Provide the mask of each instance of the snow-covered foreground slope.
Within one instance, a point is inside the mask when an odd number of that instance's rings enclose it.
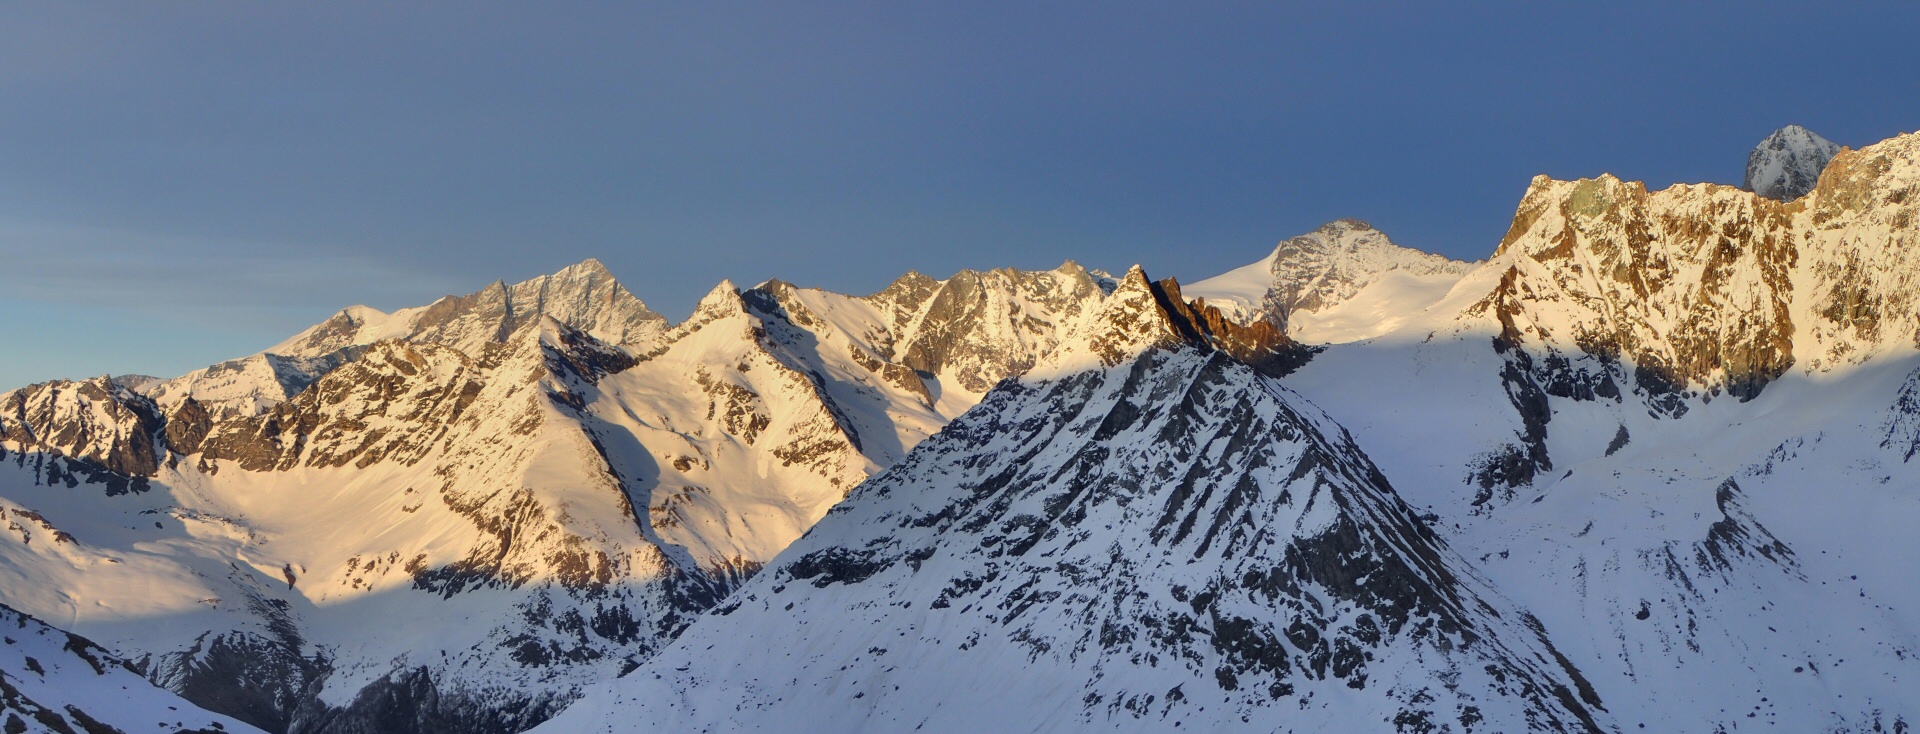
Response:
[[[1279,384],[1205,343],[1195,345],[1136,269],[1079,333],[1080,347],[991,393],[985,402],[850,497],[765,571],[646,665],[569,709],[541,731],[627,731],[637,720],[675,731],[963,731],[1200,730],[1321,731],[1330,729],[1599,731],[1609,727],[1603,705],[1546,640],[1540,625],[1502,599],[1414,515],[1341,428]]]
[[[0,604],[0,730],[15,734],[42,734],[168,732],[187,734],[242,733],[259,731],[247,724],[202,710],[174,694],[152,685],[128,664],[88,640],[52,627]]]
[[[1378,343],[1330,348],[1285,381],[1346,425],[1412,506],[1432,515],[1441,534],[1500,589],[1544,622],[1555,645],[1583,672],[1619,723],[1673,731],[1743,730],[1758,723],[1796,731],[1861,731],[1920,718],[1912,703],[1920,689],[1920,608],[1904,561],[1920,550],[1910,528],[1920,521],[1920,475],[1904,456],[1915,406],[1898,407],[1907,376],[1920,360],[1888,360],[1837,378],[1792,376],[1776,382],[1754,401],[1716,400],[1676,417],[1651,415],[1645,403],[1544,398],[1543,407],[1552,413],[1543,447],[1554,469],[1509,487],[1483,471],[1527,427],[1521,414],[1507,404],[1501,356],[1486,346],[1486,341]]]

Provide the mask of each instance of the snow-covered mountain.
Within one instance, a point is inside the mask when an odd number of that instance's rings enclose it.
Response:
[[[0,600],[95,637],[142,665],[152,679],[201,704],[275,731],[423,730],[520,731],[559,710],[587,683],[609,677],[643,659],[802,533],[858,483],[971,406],[994,381],[1027,367],[1058,343],[1054,330],[1113,286],[1075,265],[1040,273],[963,273],[944,282],[913,275],[874,297],[854,298],[772,282],[746,292],[722,283],[687,322],[669,328],[590,261],[553,276],[385,315],[353,308],[271,351],[134,391],[116,381],[54,382],[0,394],[0,495],[39,515],[73,543],[0,545]],[[367,617],[421,621],[367,628]]]
[[[658,657],[545,725],[542,731],[627,731],[635,720],[674,731],[945,731],[1322,730],[1337,726],[1403,729],[1599,731],[1607,714],[1588,686],[1548,643],[1537,623],[1499,598],[1417,518],[1339,426],[1287,389],[1193,335],[1192,325],[1137,268],[1078,329],[1071,347],[989,398],[840,505],[800,542]]]
[[[88,640],[52,627],[0,604],[0,729],[14,734],[58,734],[155,731],[182,734],[243,734],[259,730],[229,717],[212,714],[146,681],[134,667]],[[44,523],[31,515],[1,516],[12,532],[31,533]],[[54,535],[43,542],[61,542]]]
[[[1789,205],[1722,186],[1678,186],[1659,192],[1608,177],[1571,182],[1536,180],[1497,256],[1403,329],[1370,341],[1329,347],[1286,380],[1347,427],[1412,505],[1434,515],[1447,538],[1520,605],[1541,618],[1558,648],[1583,672],[1620,723],[1698,732],[1771,726],[1802,731],[1859,731],[1912,725],[1920,692],[1920,605],[1897,560],[1920,551],[1907,528],[1920,510],[1920,476],[1905,457],[1909,375],[1920,365],[1913,278],[1920,273],[1913,191],[1920,190],[1920,136],[1908,135],[1838,156],[1812,194]]]
[[[1259,263],[1189,285],[1082,269],[910,274],[863,298],[771,281],[749,289],[720,283],[682,324],[659,318],[595,262],[390,314],[355,306],[267,351],[180,377],[56,381],[0,394],[1,603],[93,640],[184,700],[272,732],[500,732],[596,730],[648,721],[669,729],[868,728],[1395,730],[1901,731],[1920,719],[1920,594],[1902,565],[1920,545],[1920,198],[1920,134],[1834,155],[1807,196],[1786,202],[1727,186],[1680,185],[1658,192],[1624,179],[1534,180],[1492,257],[1468,264],[1404,248],[1351,219],[1287,241]]]
[[[353,359],[365,346],[388,339],[445,345],[468,355],[479,355],[491,344],[503,341],[523,326],[547,315],[606,342],[645,352],[666,329],[668,322],[620,285],[599,261],[590,259],[559,272],[512,285],[501,282],[469,295],[444,297],[427,306],[405,309],[389,314],[364,306],[353,306],[262,353],[218,364],[157,384],[144,384],[138,389],[170,409],[190,398],[218,417],[258,415],[296,395],[328,371]]]
[[[1793,201],[1806,195],[1814,189],[1822,171],[1842,147],[1799,125],[1788,125],[1771,134],[1757,145],[1750,155],[1742,188],[1776,200]]]
[[[1396,328],[1402,320],[1434,303],[1479,263],[1466,263],[1396,245],[1386,235],[1362,220],[1344,219],[1328,223],[1315,231],[1282,241],[1266,259],[1187,286],[1183,290],[1241,323],[1268,321],[1284,328],[1290,337],[1308,343],[1338,343],[1370,338]]]
[[[1912,303],[1920,136],[1906,136],[1840,156],[1810,198],[1785,205],[1728,187],[1681,186],[1657,193],[1618,179],[1535,181],[1497,255],[1362,339],[1334,340],[1280,378],[1290,406],[1308,402],[1351,431],[1351,445],[1434,531],[1468,586],[1498,590],[1489,605],[1538,620],[1538,636],[1498,634],[1506,650],[1543,650],[1599,701],[1576,726],[1684,731],[1893,731],[1920,719],[1920,603],[1901,568],[1920,547],[1907,529],[1920,517],[1920,474],[1915,474],[1920,333]],[[1223,594],[1249,594],[1268,577],[1221,572],[1214,547],[1197,553],[1154,536],[1156,510],[1235,497],[1237,515],[1268,531],[1299,524],[1267,521],[1287,483],[1207,484],[1235,478],[1227,442],[1207,443],[1216,417],[1225,380],[1192,380],[1133,401],[1090,347],[1056,356],[1099,374],[1069,392],[1046,367],[1003,389],[845,503],[773,566],[637,672],[591,695],[552,724],[555,731],[598,730],[639,715],[710,730],[768,729],[793,720],[835,727],[1020,728],[1324,728],[1314,714],[1236,698],[1208,676],[1230,653],[1212,646],[1220,621],[1194,612],[1182,656],[1151,645],[1174,627],[1148,613],[1119,625],[1112,610],[1172,608],[1163,563],[1225,578]],[[1338,705],[1349,728],[1397,729],[1394,699],[1353,692]],[[1270,605],[1249,620],[1310,627],[1313,617]],[[1124,427],[1156,420],[1180,426],[1124,439]],[[1501,695],[1499,716],[1518,717],[1526,696]],[[1312,588],[1301,569],[1273,563],[1293,585]],[[1154,708],[1103,707],[1155,694]],[[1089,457],[1131,468],[1120,482]],[[1120,343],[1133,350],[1166,342],[1150,337]],[[1194,528],[1222,514],[1197,511]]]

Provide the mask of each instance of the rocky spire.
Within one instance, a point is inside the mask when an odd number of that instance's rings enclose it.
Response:
[[[1840,150],[1840,146],[1799,125],[1789,125],[1774,132],[1756,146],[1749,156],[1743,188],[1773,199],[1790,201],[1803,197],[1812,191],[1825,167]]]

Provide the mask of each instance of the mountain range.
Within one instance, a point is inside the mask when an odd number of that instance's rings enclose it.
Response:
[[[1757,147],[1745,187],[1535,178],[1489,259],[1465,263],[1403,247],[1361,220],[1340,220],[1281,243],[1263,260],[1193,284],[1082,267],[904,275],[879,293],[854,297],[780,282],[717,286],[677,325],[651,310],[597,261],[396,312],[353,306],[261,353],[169,379],[130,377],[47,382],[0,394],[0,627],[13,628],[0,668],[7,732],[165,729],[287,732],[894,731],[1904,731],[1920,718],[1920,594],[1904,561],[1920,553],[1920,201],[1920,133],[1849,151],[1792,126]]]

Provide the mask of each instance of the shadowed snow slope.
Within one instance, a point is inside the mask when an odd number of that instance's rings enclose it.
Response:
[[[0,729],[12,734],[56,734],[124,732],[172,732],[184,734],[245,733],[258,730],[236,720],[204,711],[174,694],[152,685],[129,665],[90,641],[47,626],[38,620],[0,605]]]

